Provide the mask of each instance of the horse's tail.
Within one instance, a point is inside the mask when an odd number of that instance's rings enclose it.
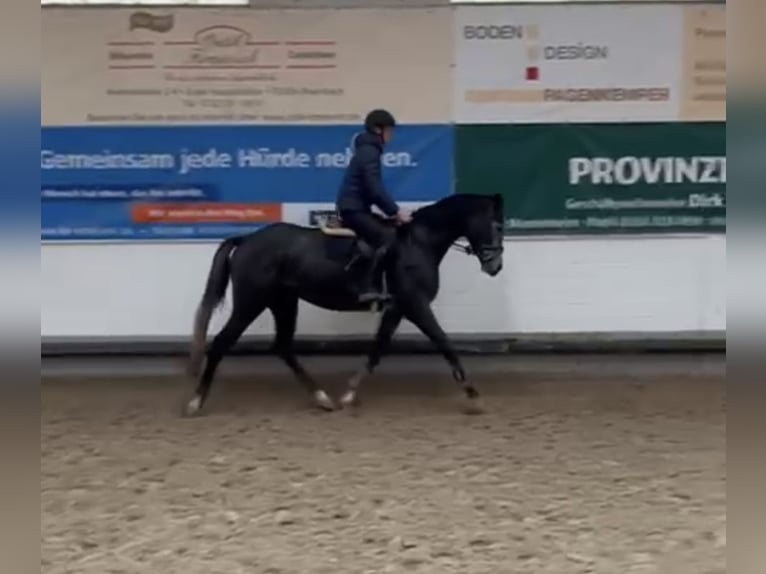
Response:
[[[195,314],[193,332],[188,370],[189,375],[196,378],[199,374],[205,352],[207,332],[213,312],[222,301],[227,288],[230,276],[230,263],[229,258],[232,251],[242,243],[244,236],[239,236],[227,239],[221,243],[214,255],[204,292]]]

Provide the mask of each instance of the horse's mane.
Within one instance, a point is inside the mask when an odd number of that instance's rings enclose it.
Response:
[[[443,224],[457,219],[464,216],[482,203],[486,202],[491,199],[489,196],[476,194],[459,193],[447,196],[432,204],[419,208],[413,212],[413,221],[428,224]]]

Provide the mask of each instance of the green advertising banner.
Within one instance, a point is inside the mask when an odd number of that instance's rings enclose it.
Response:
[[[726,123],[679,123],[583,124],[503,124],[457,125],[456,130],[456,169],[457,191],[465,193],[502,193],[505,198],[506,234],[555,233],[574,234],[702,231],[726,232]]]

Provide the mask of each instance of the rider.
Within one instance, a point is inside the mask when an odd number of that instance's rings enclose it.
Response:
[[[375,289],[373,280],[378,264],[387,250],[391,235],[389,230],[372,214],[371,207],[376,206],[386,215],[396,220],[399,224],[409,222],[411,217],[409,213],[401,209],[386,190],[383,184],[381,174],[381,159],[384,145],[391,140],[396,122],[392,114],[385,109],[375,109],[367,114],[364,125],[365,131],[357,134],[352,141],[353,154],[337,196],[336,205],[340,218],[345,226],[355,231],[358,236],[376,249],[374,256],[368,261],[363,276],[359,298],[360,303],[381,299],[382,295]]]

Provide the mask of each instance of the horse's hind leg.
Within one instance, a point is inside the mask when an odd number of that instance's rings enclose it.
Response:
[[[265,305],[252,301],[244,301],[236,299],[232,312],[226,324],[211,342],[207,350],[204,368],[199,380],[194,396],[187,404],[184,411],[185,416],[192,416],[199,413],[207,401],[217,368],[224,356],[237,341],[248,327],[265,309]]]
[[[299,362],[294,352],[294,337],[296,329],[298,310],[298,297],[292,294],[286,293],[278,296],[276,300],[269,307],[274,317],[276,332],[274,344],[274,350],[291,370],[300,382],[311,395],[314,402],[317,406],[325,410],[334,410],[335,405],[328,395],[308,373]]]
[[[405,316],[428,337],[451,366],[453,378],[461,384],[467,399],[465,411],[469,414],[477,414],[482,410],[479,404],[479,394],[476,388],[466,378],[466,374],[459,357],[453,348],[446,334],[439,324],[428,302],[421,299],[410,300],[407,307]]]
[[[346,390],[341,399],[341,406],[350,406],[356,404],[358,398],[357,396],[359,387],[366,376],[371,374],[380,362],[382,356],[387,350],[394,334],[400,324],[403,317],[401,311],[396,307],[389,307],[384,312],[381,318],[372,348],[368,356],[365,364],[348,382]]]

